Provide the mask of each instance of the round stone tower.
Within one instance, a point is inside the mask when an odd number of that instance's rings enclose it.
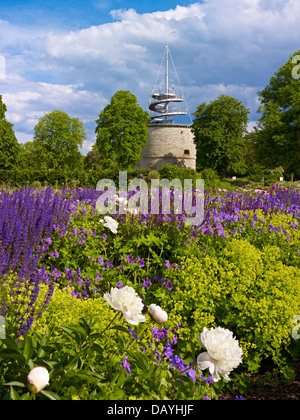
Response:
[[[160,169],[164,164],[175,165],[196,169],[196,147],[194,143],[194,138],[190,125],[175,124],[174,119],[170,118],[176,115],[187,115],[187,108],[183,108],[178,106],[184,102],[184,96],[177,96],[175,89],[169,90],[169,73],[168,69],[169,53],[168,45],[166,45],[165,86],[164,91],[152,89],[152,98],[149,104],[151,123],[149,127],[149,139],[146,146],[141,150],[142,159],[138,162],[137,167],[142,168]],[[176,102],[176,107],[171,105]]]
[[[190,126],[177,124],[151,124],[149,127],[149,139],[146,146],[142,149],[142,158],[139,162],[138,167],[142,168],[161,169],[164,164],[175,165],[196,169],[196,151],[193,134]]]

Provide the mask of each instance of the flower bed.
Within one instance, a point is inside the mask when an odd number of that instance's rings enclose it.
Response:
[[[28,187],[14,190],[5,189],[0,192],[0,248],[1,316],[6,320],[6,338],[0,341],[0,399],[182,399],[216,399],[229,389],[246,393],[249,375],[257,373],[268,362],[285,381],[293,375],[292,362],[299,354],[299,344],[292,334],[295,316],[300,314],[300,265],[299,224],[300,194],[293,190],[274,188],[269,194],[237,191],[205,192],[204,219],[199,226],[186,226],[184,214],[153,214],[117,213],[103,217],[98,214],[95,204],[100,192],[87,188],[54,190],[50,188],[35,190]],[[39,366],[48,370],[49,380],[27,386],[29,373]],[[115,204],[122,205],[115,197]]]

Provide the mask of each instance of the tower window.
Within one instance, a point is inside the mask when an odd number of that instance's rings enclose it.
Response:
[[[184,155],[185,155],[189,156],[190,154],[190,150],[186,149],[185,151],[184,149]]]

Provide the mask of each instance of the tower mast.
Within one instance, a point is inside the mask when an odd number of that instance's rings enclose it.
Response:
[[[169,91],[168,84],[169,80],[168,79],[169,75],[168,74],[168,42],[166,45],[166,61],[165,78],[165,94],[167,99]],[[168,114],[168,102],[167,102],[165,106],[166,112]],[[167,120],[169,115],[166,115],[165,118]]]
[[[168,43],[166,43],[166,51],[165,74],[165,90],[163,93],[159,90],[160,91],[155,91],[155,87],[152,91],[152,101],[149,102],[149,109],[153,112],[151,116],[151,120],[155,123],[163,123],[162,117],[164,117],[164,123],[168,124],[173,123],[174,119],[169,119],[169,116],[182,115],[186,115],[188,109],[169,106],[170,103],[180,103],[184,102],[183,96],[180,97],[176,95],[175,90],[169,91],[169,50]]]

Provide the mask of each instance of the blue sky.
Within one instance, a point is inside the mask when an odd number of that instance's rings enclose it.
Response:
[[[237,98],[251,111],[249,129],[255,125],[258,117],[257,110],[259,105],[257,92],[265,87],[273,73],[296,51],[300,50],[300,0],[207,0],[199,2],[193,1],[140,1],[100,0],[83,1],[73,0],[48,1],[34,0],[0,0],[0,92],[8,109],[7,118],[13,125],[20,144],[32,140],[35,125],[44,113],[59,109],[84,122],[88,136],[82,151],[86,154],[95,142],[95,121],[101,111],[118,89],[129,90],[136,95],[140,105],[146,110],[158,71],[167,41],[181,84],[179,88],[174,72],[170,74],[170,81],[181,94],[181,87],[191,114],[200,103],[215,100],[219,95],[224,94]],[[3,64],[5,60],[5,78]]]
[[[66,28],[83,28],[87,26],[110,22],[113,21],[109,13],[112,10],[133,8],[139,13],[150,13],[158,10],[163,11],[176,7],[176,5],[187,6],[194,1],[171,1],[173,0],[161,1],[154,0],[138,1],[110,0],[93,0],[89,1],[77,0],[17,0],[13,0],[7,1],[1,0],[1,19],[8,20],[13,23],[17,24],[34,25],[40,26],[42,24],[51,27],[58,27],[62,25]]]

